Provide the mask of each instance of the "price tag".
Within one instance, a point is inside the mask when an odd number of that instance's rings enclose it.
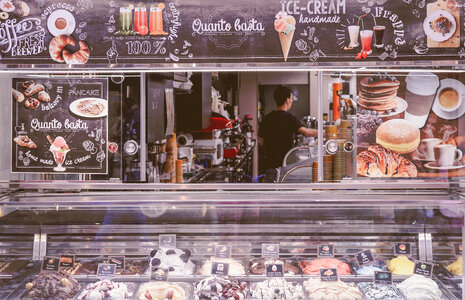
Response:
[[[393,282],[392,277],[392,273],[387,271],[375,271],[374,274],[374,282],[375,284],[392,285]]]
[[[360,267],[361,265],[367,264],[374,261],[373,254],[372,256],[371,250],[366,250],[356,254],[356,259]]]
[[[335,247],[334,245],[326,244],[319,244],[317,250],[317,257],[320,258],[333,258],[334,256],[335,251]]]
[[[231,258],[231,246],[227,245],[215,245],[215,258]]]
[[[114,264],[98,264],[97,275],[99,277],[114,277],[115,275],[116,269],[116,265]]]
[[[60,254],[59,263],[59,267],[62,268],[73,268],[75,263],[75,255],[72,255]]]
[[[339,280],[338,278],[337,269],[320,269],[320,278],[321,282],[335,282]]]
[[[420,261],[415,261],[414,270],[414,274],[422,275],[423,276],[428,277],[432,277],[434,265],[432,263],[428,263]]]
[[[411,244],[409,243],[395,243],[394,250],[394,254],[395,256],[402,255],[407,255],[407,256],[411,254]]]
[[[59,271],[59,267],[60,259],[55,257],[51,257],[45,256],[43,259],[41,269],[42,271],[57,272]]]
[[[165,248],[172,249],[176,248],[176,235],[174,234],[161,234],[163,235],[159,235],[159,248]]]
[[[169,271],[169,269],[165,268],[151,267],[151,271],[150,280],[153,281],[168,281]]]
[[[125,267],[125,257],[123,256],[110,256],[108,259],[108,263],[110,264],[114,264],[116,265],[116,269],[124,269]]]
[[[266,273],[266,277],[284,277],[284,264],[265,264]]]
[[[456,256],[462,256],[463,248],[462,244],[454,244],[454,251]]]
[[[212,266],[211,273],[213,275],[225,275],[225,276],[229,275],[229,264],[227,263],[212,262]]]
[[[278,259],[279,257],[279,244],[268,244],[264,243],[266,244],[262,244],[262,257],[268,259]]]

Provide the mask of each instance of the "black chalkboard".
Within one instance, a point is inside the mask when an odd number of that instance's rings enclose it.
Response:
[[[106,79],[36,78],[14,78],[12,84],[13,89],[12,104],[12,171],[24,173],[72,173],[107,174],[107,124],[108,104],[107,100],[108,90],[108,83]]]
[[[72,1],[32,0],[27,2],[31,12],[26,16],[17,10],[8,15],[8,20],[0,20],[0,36],[1,64],[15,65],[20,68],[35,65],[67,65],[117,67],[123,65],[146,65],[150,66],[185,63],[275,63],[283,66],[291,62],[322,63],[353,62],[357,64],[376,61],[381,64],[396,61],[429,61],[460,60],[465,58],[464,38],[464,0],[457,0],[453,6],[447,7],[446,0],[241,0],[229,1],[205,0],[168,0],[157,3],[147,0],[132,3],[120,0],[86,0]],[[446,28],[448,38],[441,48],[428,44],[427,39],[431,33],[423,27],[430,21],[428,10],[429,4],[444,9],[452,24]],[[374,49],[375,33],[370,44],[372,53],[363,56],[361,34],[356,35],[358,46],[350,47],[349,25],[359,25],[358,31],[373,30],[375,24],[384,28],[383,47]],[[274,25],[276,16],[281,10],[292,16],[296,22],[290,45],[288,59],[285,63],[281,42]],[[69,35],[76,44],[65,46],[65,52],[59,52],[62,46],[53,35]],[[66,29],[58,30],[58,20],[65,21]],[[85,50],[73,55],[81,46]],[[136,10],[140,21],[136,23]],[[64,39],[61,43],[74,43]]]

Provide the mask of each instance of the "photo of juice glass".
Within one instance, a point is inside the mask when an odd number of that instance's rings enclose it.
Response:
[[[360,32],[362,47],[362,51],[363,51],[368,55],[370,55],[372,53],[371,46],[373,34],[373,31],[371,30],[362,30]]]
[[[132,10],[128,8],[124,7],[123,7],[121,8],[120,9],[120,30],[123,31],[128,31],[132,30]]]
[[[148,30],[147,25],[147,12],[146,7],[140,7],[140,6],[135,8],[135,14],[134,19],[135,27],[135,31],[141,34],[144,34],[145,30]]]
[[[360,26],[356,25],[350,25],[349,27],[348,25],[348,30],[350,39],[350,43],[349,46],[352,47],[358,47],[359,45],[358,40],[360,28]]]
[[[150,18],[149,16],[150,21],[149,25],[150,33],[152,35],[161,33],[163,30],[163,25],[162,12],[158,7],[152,6],[150,9]]]

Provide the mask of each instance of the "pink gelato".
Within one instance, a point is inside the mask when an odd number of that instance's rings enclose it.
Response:
[[[279,33],[284,33],[282,34],[287,35],[295,30],[296,21],[294,17],[290,15],[283,11],[281,11],[276,15],[274,25],[275,30]]]
[[[67,150],[69,149],[64,138],[60,136],[59,136],[57,137],[56,137],[53,143],[53,146],[57,148]]]

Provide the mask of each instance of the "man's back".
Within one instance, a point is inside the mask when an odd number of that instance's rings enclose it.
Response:
[[[265,160],[264,169],[270,169],[280,167],[287,152],[293,147],[294,141],[294,135],[298,133],[299,128],[304,125],[298,120],[296,116],[288,112],[280,110],[281,111],[274,111],[265,116],[260,124],[259,133],[259,137],[264,139],[264,150]]]

